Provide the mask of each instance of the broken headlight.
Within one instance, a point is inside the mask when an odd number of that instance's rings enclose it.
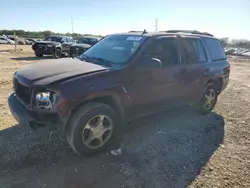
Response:
[[[54,92],[48,91],[46,92],[40,92],[36,94],[35,99],[35,107],[40,110],[45,110],[49,111],[53,109],[52,108],[55,102],[55,98],[56,96]]]

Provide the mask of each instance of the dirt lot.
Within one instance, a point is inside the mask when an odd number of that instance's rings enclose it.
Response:
[[[220,96],[214,112],[206,116],[199,116],[189,108],[177,109],[136,120],[127,125],[127,130],[124,139],[123,155],[116,157],[104,154],[91,158],[83,158],[73,153],[69,146],[60,140],[57,132],[50,133],[45,127],[36,133],[27,127],[19,126],[8,111],[7,98],[12,90],[12,74],[18,69],[30,63],[35,63],[42,60],[34,57],[30,46],[19,46],[17,53],[6,49],[14,48],[3,44],[0,48],[0,123],[0,187],[13,188],[90,188],[105,187],[109,188],[128,187],[144,188],[187,187],[250,187],[250,68],[250,61],[237,59],[231,59],[232,71],[230,83],[228,87]]]

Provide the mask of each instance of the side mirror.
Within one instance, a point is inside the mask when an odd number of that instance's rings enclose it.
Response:
[[[162,68],[162,64],[161,60],[160,60],[156,58],[146,58],[144,62],[143,62],[146,67],[149,68]]]

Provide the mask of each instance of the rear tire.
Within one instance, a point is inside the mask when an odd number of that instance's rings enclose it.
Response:
[[[43,54],[38,52],[35,52],[36,57],[43,57]]]
[[[69,51],[69,57],[72,57],[73,55],[71,51]]]
[[[99,153],[104,151],[108,149],[115,140],[119,134],[119,130],[120,130],[119,126],[120,124],[118,116],[115,110],[111,107],[105,104],[97,102],[92,102],[94,103],[89,103],[84,105],[77,110],[72,116],[66,129],[66,137],[67,141],[73,150],[80,155],[91,155]]]
[[[58,48],[56,48],[53,53],[53,57],[57,59],[62,57],[62,53],[60,49]]]
[[[201,100],[197,103],[196,108],[197,112],[202,115],[205,115],[211,112],[214,108],[216,104],[218,96],[218,92],[217,87],[213,84],[209,84],[206,88],[205,92],[204,92]]]

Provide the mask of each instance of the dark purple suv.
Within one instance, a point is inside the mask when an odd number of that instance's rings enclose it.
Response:
[[[117,136],[126,120],[145,114],[153,113],[161,109],[172,108],[184,104],[192,104],[199,113],[206,114],[212,111],[221,92],[228,85],[230,70],[230,65],[219,41],[210,34],[196,31],[171,30],[152,33],[144,32],[130,32],[110,35],[104,38],[90,48],[79,57],[72,59],[49,60],[48,62],[37,63],[17,71],[13,78],[14,93],[9,97],[8,102],[13,115],[21,125],[28,125],[35,129],[45,125],[59,128],[72,148],[79,154],[93,154],[107,149]]]

